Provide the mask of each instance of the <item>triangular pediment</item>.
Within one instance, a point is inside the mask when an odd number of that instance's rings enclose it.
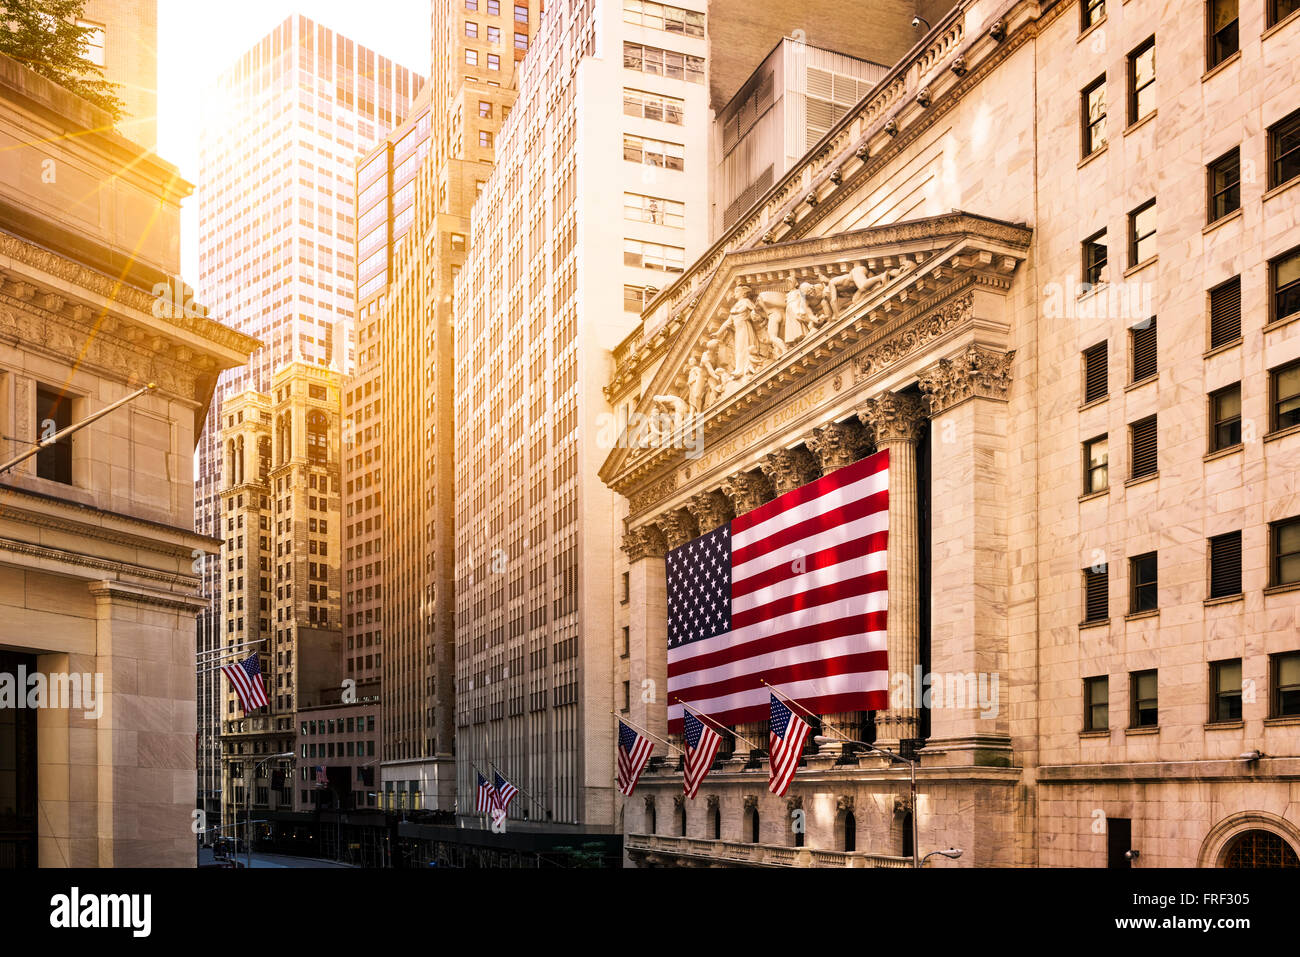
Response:
[[[934,301],[977,280],[1005,289],[1027,250],[1032,231],[1023,226],[960,212],[821,237],[739,250],[726,254],[708,279],[657,330],[619,360],[609,394],[616,394],[658,362],[600,475],[606,483],[621,487],[687,448],[755,390],[775,380],[792,382],[811,371],[829,352],[858,340],[924,301]]]

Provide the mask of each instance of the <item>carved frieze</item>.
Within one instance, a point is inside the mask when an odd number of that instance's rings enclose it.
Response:
[[[1007,400],[1011,378],[1011,366],[1015,353],[989,349],[973,343],[954,356],[941,359],[919,375],[920,389],[927,394],[930,415],[936,416],[969,398],[978,397]]]
[[[647,557],[661,558],[665,557],[668,546],[663,532],[656,524],[647,524],[631,530],[624,534],[621,548],[626,553],[629,562],[633,563]]]
[[[670,473],[665,477],[630,496],[629,501],[630,511],[634,514],[645,511],[668,496],[676,487],[676,473]]]
[[[759,461],[760,468],[770,481],[775,492],[778,496],[808,483],[820,477],[820,467],[810,451],[802,445],[791,449],[781,449],[768,454]]]
[[[842,422],[835,422],[814,430],[807,443],[819,462],[823,474],[828,474],[855,462],[863,456],[870,446],[870,435],[863,425],[853,419]]]
[[[876,374],[897,361],[970,320],[973,314],[974,296],[969,291],[921,318],[908,324],[896,334],[855,358],[854,364],[856,379],[861,380]]]
[[[732,502],[735,516],[751,511],[775,496],[771,483],[761,471],[741,471],[723,481],[723,490]]]
[[[859,413],[860,418],[873,432],[877,446],[899,441],[915,442],[919,439],[927,417],[922,399],[912,394],[887,392],[868,400]]]

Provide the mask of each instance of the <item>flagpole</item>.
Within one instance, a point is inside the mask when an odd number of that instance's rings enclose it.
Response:
[[[620,721],[627,724],[647,736],[664,744],[666,748],[676,751],[680,754],[686,754],[683,750],[677,747],[667,740],[643,728],[617,712],[612,711],[609,713]]]
[[[770,684],[760,677],[761,682],[774,694],[781,698],[784,702],[796,708],[806,716],[818,721],[823,729],[832,731],[845,741],[856,741],[846,734],[825,721],[824,717],[815,715],[805,707]]]
[[[689,710],[698,718],[708,724],[714,729],[733,736],[733,738],[748,744],[751,750],[763,750],[756,745],[749,739],[726,727],[721,725],[713,719],[701,712],[697,712],[690,708],[679,698],[675,698],[676,702],[681,704],[684,710]]]
[[[542,802],[537,799],[528,791],[521,786],[514,784],[494,763],[489,760],[488,762],[494,771],[501,775],[501,777],[513,786],[520,792],[525,794],[535,805],[543,810],[547,815],[551,814],[550,809]]]

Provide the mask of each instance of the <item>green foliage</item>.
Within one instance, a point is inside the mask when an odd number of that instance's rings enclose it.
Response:
[[[562,866],[582,868],[604,868],[604,845],[599,842],[587,842],[582,845],[581,849],[566,846],[553,848],[552,852],[560,861]]]
[[[0,52],[10,57],[107,112],[117,121],[124,116],[124,104],[116,95],[117,85],[104,80],[102,69],[86,58],[88,39],[93,30],[77,26],[75,21],[83,15],[85,0],[1,0],[0,5]]]

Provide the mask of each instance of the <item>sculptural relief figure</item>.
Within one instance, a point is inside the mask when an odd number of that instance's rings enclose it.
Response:
[[[802,338],[815,324],[815,318],[808,303],[808,294],[812,288],[805,282],[794,286],[786,294],[784,337],[790,343]]]
[[[710,397],[708,385],[704,369],[701,364],[701,357],[692,357],[689,363],[687,375],[687,405],[691,414],[697,414],[703,411]]]
[[[706,385],[705,390],[705,407],[718,397],[729,393],[728,385],[732,380],[730,373],[724,367],[720,367],[718,356],[720,341],[716,338],[710,338],[700,356],[700,365]]]
[[[752,292],[749,286],[738,285],[735,292],[735,301],[729,312],[728,320],[733,332],[733,365],[732,374],[737,379],[747,378],[757,370],[757,342],[754,324],[758,319],[757,310],[751,298]]]
[[[811,327],[814,330],[835,316],[831,304],[830,292],[825,282],[815,282],[813,283],[805,283],[805,300],[812,316]]]
[[[651,400],[664,411],[654,417],[658,419],[657,426],[657,431],[660,439],[669,437],[680,429],[686,421],[689,410],[687,401],[675,395],[670,394],[654,395]]]

